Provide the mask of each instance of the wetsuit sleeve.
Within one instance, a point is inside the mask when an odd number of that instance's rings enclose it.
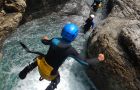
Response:
[[[97,58],[87,59],[82,56],[73,48],[71,48],[71,53],[72,51],[71,56],[72,57],[81,64],[87,66],[94,65],[94,66],[98,63],[99,63],[98,59]]]
[[[42,39],[41,42],[46,45],[50,45],[51,44],[51,40]]]
[[[86,59],[79,54],[74,48],[71,48],[70,51],[71,52],[70,56],[72,57],[78,62],[83,65],[88,66],[90,65],[86,62]]]

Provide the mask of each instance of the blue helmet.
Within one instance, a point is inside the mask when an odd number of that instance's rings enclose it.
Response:
[[[71,42],[77,37],[79,28],[78,27],[76,24],[70,23],[68,24],[66,24],[63,28],[61,34],[62,38],[67,41],[70,42]]]

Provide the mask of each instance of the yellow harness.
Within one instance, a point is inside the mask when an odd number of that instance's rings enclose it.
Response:
[[[44,57],[39,56],[36,58],[38,66],[38,70],[42,78],[43,78],[47,80],[51,81],[55,79],[57,75],[51,75],[52,70],[53,72],[53,67],[51,66],[46,62]]]

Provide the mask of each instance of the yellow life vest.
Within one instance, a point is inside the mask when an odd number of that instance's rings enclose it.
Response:
[[[38,66],[38,70],[41,76],[42,77],[47,80],[51,81],[55,79],[57,75],[51,75],[52,70],[53,72],[53,67],[51,66],[46,62],[44,57],[39,56],[36,58]]]

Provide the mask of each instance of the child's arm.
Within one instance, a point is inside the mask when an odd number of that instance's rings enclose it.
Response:
[[[77,61],[81,64],[86,66],[90,66],[89,65],[98,63],[102,61],[104,61],[104,58],[105,60],[104,54],[99,54],[97,58],[87,59],[82,56],[73,48],[72,48],[71,52],[72,52],[71,56]]]
[[[47,36],[44,36],[41,40],[42,43],[46,45],[50,45],[51,41],[52,40],[49,40]]]

